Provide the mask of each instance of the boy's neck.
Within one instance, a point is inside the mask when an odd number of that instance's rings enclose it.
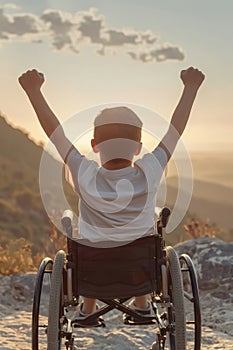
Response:
[[[128,160],[123,160],[124,159],[120,160],[116,160],[118,161],[112,160],[107,162],[103,164],[102,163],[102,167],[108,170],[117,170],[132,166],[132,161]]]

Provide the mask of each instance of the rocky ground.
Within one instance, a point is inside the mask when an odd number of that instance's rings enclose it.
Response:
[[[202,315],[202,349],[220,349],[233,350],[233,285],[232,281],[233,273],[233,243],[226,243],[218,239],[206,238],[199,238],[199,239],[182,243],[176,247],[178,254],[187,253],[191,256],[196,268],[200,292],[201,307]],[[0,276],[0,350],[6,350],[18,349],[26,350],[31,348],[31,314],[35,275],[29,273],[24,275],[6,276]],[[113,311],[104,317],[107,325],[106,328],[96,329],[78,329],[78,333],[75,344],[75,349],[93,349],[132,350],[134,349],[149,350],[151,344],[154,340],[155,334],[154,326],[127,327],[123,326],[120,312]],[[45,288],[42,300],[45,311],[48,298]],[[193,350],[192,342],[188,341],[187,350]],[[188,340],[190,336],[190,328],[188,328]]]

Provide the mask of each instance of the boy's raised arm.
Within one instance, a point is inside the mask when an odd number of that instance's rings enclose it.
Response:
[[[163,148],[167,154],[168,158],[169,159],[173,152],[179,139],[183,132],[185,128],[190,115],[191,110],[192,106],[197,94],[197,92],[203,81],[205,77],[203,73],[197,69],[191,67],[186,70],[182,70],[180,76],[184,86],[183,92],[176,108],[172,116],[169,128],[167,132],[161,141],[159,147]]]
[[[35,70],[31,70],[21,75],[18,80],[20,84],[26,93],[35,111],[41,125],[48,137],[49,137],[56,147],[64,162],[69,152],[73,147],[72,143],[68,140],[61,125],[59,121],[47,103],[41,91],[41,87],[44,82],[44,78],[43,74]]]

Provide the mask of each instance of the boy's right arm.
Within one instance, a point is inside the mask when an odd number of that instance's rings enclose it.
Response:
[[[191,67],[186,70],[182,71],[180,76],[184,86],[183,92],[176,108],[172,116],[169,128],[167,132],[161,141],[159,147],[163,148],[166,153],[169,160],[185,128],[190,115],[191,109],[197,94],[199,88],[204,80],[205,77],[203,73],[197,69]]]
[[[44,82],[44,78],[43,74],[35,70],[31,70],[33,71],[28,71],[20,76],[18,80],[20,84],[26,93],[35,111],[39,121],[41,125],[48,137],[49,137],[56,147],[63,160],[65,161],[70,151],[73,147],[72,143],[68,140],[61,125],[59,121],[47,103],[41,91],[41,87]]]

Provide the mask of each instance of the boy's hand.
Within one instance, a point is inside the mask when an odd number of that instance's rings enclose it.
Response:
[[[205,78],[204,74],[200,71],[199,70],[192,67],[189,68],[185,70],[182,70],[180,76],[182,81],[185,86],[190,86],[194,87],[198,89],[204,80]]]
[[[27,93],[29,93],[33,91],[37,91],[40,90],[41,87],[45,80],[43,74],[34,69],[33,70],[29,70],[25,73],[21,75],[18,79],[19,82],[22,87],[25,91]]]

